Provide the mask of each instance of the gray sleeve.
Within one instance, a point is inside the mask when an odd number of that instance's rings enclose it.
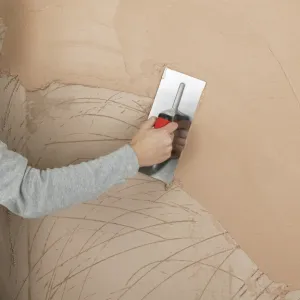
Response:
[[[0,204],[5,206],[14,213],[26,218],[34,218],[49,214],[57,210],[68,207],[73,204],[95,199],[102,193],[106,191],[114,185],[122,182],[126,179],[135,175],[138,171],[139,166],[137,158],[135,153],[131,147],[127,145],[114,152],[109,155],[91,161],[56,169],[49,169],[44,171],[32,168],[28,166],[27,159],[16,153],[8,150],[5,144],[0,141]]]

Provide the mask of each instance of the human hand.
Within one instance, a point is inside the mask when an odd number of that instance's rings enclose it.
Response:
[[[186,144],[187,137],[191,126],[191,121],[187,120],[183,120],[178,122],[178,128],[175,132],[174,134],[173,147],[172,156],[179,158]]]
[[[174,132],[178,127],[177,123],[170,123],[164,127],[159,129],[154,129],[153,127],[157,118],[152,117],[144,123],[143,123],[139,131],[134,137],[131,142],[131,146],[135,152],[137,156],[139,163],[140,167],[145,167],[150,166],[161,163],[165,161],[171,157],[172,149],[172,145],[174,136]]]

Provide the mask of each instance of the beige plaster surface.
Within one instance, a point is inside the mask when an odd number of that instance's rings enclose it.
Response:
[[[289,292],[284,284],[274,282],[265,275],[212,216],[198,203],[179,188],[173,187],[167,192],[162,183],[139,174],[124,185],[116,187],[98,199],[38,220],[25,221],[16,217],[12,219],[14,247],[10,250],[8,234],[9,226],[5,222],[7,214],[3,209],[1,233],[4,237],[1,246],[1,263],[15,271],[7,278],[8,269],[1,269],[3,287],[9,288],[6,299],[58,300],[89,299],[134,300],[149,299],[197,299],[208,300],[215,299],[272,300],[276,299],[299,300],[300,291]],[[13,77],[1,77],[0,82],[1,99],[5,99],[2,112],[8,113],[8,119],[14,122],[5,124],[6,132],[12,129],[11,134],[3,135],[2,140],[8,139],[11,148],[23,150],[33,166],[45,168],[75,163],[105,154],[124,144],[142,120],[147,116],[152,99],[105,89],[77,86],[65,86],[54,84],[44,91],[26,92]],[[103,128],[108,119],[112,120],[114,130],[109,132]],[[24,125],[25,131],[24,140],[17,133]],[[21,107],[26,111],[26,122],[22,121]],[[16,261],[15,266],[11,262],[12,252]],[[10,98],[11,110],[7,111]]]
[[[140,1],[101,1],[103,10],[96,9],[100,1],[9,1],[10,11],[6,23],[9,29],[1,60],[2,68],[9,68],[29,90],[37,89],[55,81],[105,87],[96,89],[73,85],[66,87],[58,82],[43,91],[26,92],[15,78],[5,89],[17,95],[22,92],[22,97],[12,97],[8,94],[2,119],[4,140],[16,150],[25,151],[32,164],[40,167],[57,166],[80,161],[110,152],[127,141],[146,116],[152,100],[121,92],[128,91],[147,96],[153,96],[162,70],[165,65],[208,81],[205,98],[194,123],[177,177],[181,186],[217,217],[242,247],[270,277],[263,276],[244,252],[222,236],[223,232],[203,209],[181,190],[177,188],[165,193],[160,183],[139,177],[93,203],[87,204],[29,224],[29,275],[19,290],[18,299],[28,283],[32,297],[56,298],[90,297],[108,299],[152,299],[178,298],[203,299],[297,299],[297,292],[285,296],[285,289],[274,284],[272,280],[291,284],[293,289],[299,287],[299,189],[299,88],[299,2],[295,0],[287,1],[204,1]],[[147,226],[165,226],[151,223],[153,215],[148,216],[137,214],[140,202],[164,202],[160,208],[154,207],[154,217],[171,223],[165,231],[161,228],[149,232]],[[209,240],[218,245],[206,245],[206,241],[195,247],[173,240],[162,251],[157,245],[174,238],[187,239],[193,244],[195,239],[205,239],[216,234],[222,235]],[[15,120],[25,117],[26,134],[19,137]],[[178,250],[184,256],[195,249],[189,258],[168,257]],[[246,270],[245,276],[237,275],[235,268]],[[121,235],[132,229],[139,236]],[[96,232],[90,239],[85,234],[88,230]],[[106,211],[97,207],[102,204],[111,207]],[[131,275],[137,276],[138,283],[132,283]],[[207,273],[203,264],[203,258],[210,269]],[[236,253],[242,253],[243,259],[235,259]],[[25,9],[15,9],[20,2]],[[15,98],[18,109],[12,109]],[[134,264],[140,257],[142,261],[140,265]],[[233,283],[237,276],[241,285]],[[210,258],[206,258],[221,251],[226,251]],[[153,209],[146,206],[147,215]],[[141,247],[141,242],[153,244]],[[84,294],[96,289],[96,294]],[[186,221],[195,225],[184,226]],[[6,82],[12,79],[3,77]]]

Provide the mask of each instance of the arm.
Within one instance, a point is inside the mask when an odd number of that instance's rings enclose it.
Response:
[[[5,206],[14,213],[27,218],[39,217],[74,204],[94,199],[114,185],[121,182],[125,179],[133,176],[137,173],[139,166],[137,157],[134,151],[129,145],[125,146],[117,151],[101,158],[77,165],[61,168],[43,171],[29,167],[25,158],[18,154],[8,150],[5,144],[0,141],[0,204]]]
[[[141,128],[131,142],[131,146],[127,145],[109,155],[87,162],[72,166],[43,171],[29,167],[27,159],[16,153],[8,150],[5,144],[0,141],[0,204],[6,206],[10,211],[23,217],[30,218],[38,217],[49,214],[57,210],[68,207],[74,204],[94,199],[114,185],[122,182],[126,179],[133,176],[138,172],[139,166],[147,166],[159,163],[166,160],[171,155],[172,147],[172,133],[177,129],[177,124],[171,123],[163,129],[152,129],[156,118],[151,118],[143,124]]]

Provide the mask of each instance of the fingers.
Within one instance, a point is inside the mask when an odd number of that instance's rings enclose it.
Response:
[[[172,133],[169,135],[170,137],[172,143],[175,137],[175,134],[173,133]]]
[[[178,130],[175,132],[175,136],[173,142],[174,149],[177,148],[180,150],[178,151],[182,151],[182,148],[185,147],[187,139],[188,133],[188,131],[186,130]]]
[[[140,128],[143,129],[149,129],[153,128],[154,125],[156,121],[156,117],[152,117],[150,118],[142,124]]]
[[[174,142],[174,146],[178,145],[181,146],[185,146],[186,142],[186,139],[184,138],[175,138]]]
[[[174,132],[178,128],[178,124],[174,122],[170,123],[161,129],[163,130],[170,134]]]
[[[175,132],[175,137],[173,141],[173,150],[172,155],[175,157],[179,158],[186,145],[188,134],[189,131],[186,129],[181,129],[183,128],[179,129]],[[179,127],[183,125],[185,126],[186,125],[188,126],[188,124],[181,124]]]
[[[184,149],[184,146],[179,146],[177,145],[172,151],[172,156],[175,158],[179,158],[181,155]]]
[[[164,150],[163,149],[164,155],[164,160],[170,159],[172,151],[173,150],[173,146],[174,132],[172,133],[168,133],[168,132],[164,130],[165,131],[160,131],[159,135],[160,137],[160,142]]]
[[[175,137],[174,141],[173,142],[173,155],[178,156],[176,157],[180,157],[182,152],[184,149],[186,145],[186,138],[181,138]]]
[[[181,120],[183,121],[179,121],[178,124],[178,130],[183,129],[187,130],[187,132],[190,128],[192,123],[190,122],[192,121],[186,120]]]
[[[177,131],[176,129],[175,135],[175,139],[179,138],[186,139],[187,139],[188,135],[188,130],[186,130],[178,129]]]
[[[162,132],[164,134],[159,135],[159,142],[165,150],[167,152],[171,152],[173,147],[173,144],[174,134],[169,134],[165,132],[164,133]]]

